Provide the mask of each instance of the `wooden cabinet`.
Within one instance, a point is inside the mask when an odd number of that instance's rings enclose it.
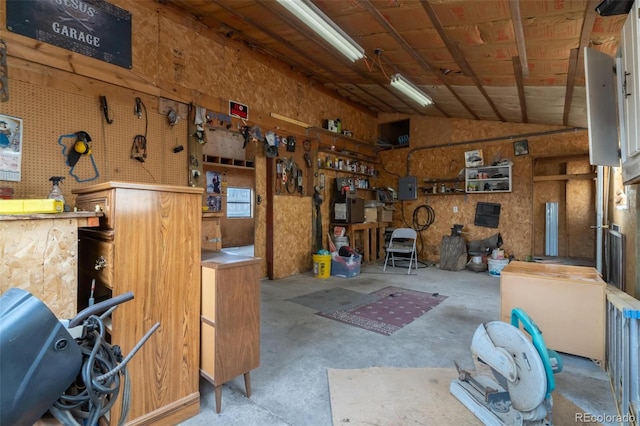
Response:
[[[127,424],[134,425],[157,423],[176,424],[198,413],[200,400],[198,367],[199,363],[199,317],[196,307],[200,305],[201,206],[202,188],[110,182],[75,190],[77,208],[95,212],[97,204],[104,214],[98,228],[81,228],[79,232],[79,260],[78,304],[80,309],[87,305],[92,278],[96,280],[96,302],[129,291],[133,292],[134,299],[120,306],[112,313],[111,342],[120,346],[124,355],[128,355],[148,330],[158,322],[160,326],[128,363],[128,372],[131,383],[131,404]],[[120,419],[120,401],[111,410],[111,419]]]
[[[600,362],[605,361],[605,322],[606,284],[594,268],[577,266],[513,261],[501,271],[500,281],[501,287],[501,320],[510,323],[510,316],[513,308],[520,307],[532,318],[542,332],[547,347],[559,351],[588,358]]]
[[[505,165],[503,166],[490,166],[467,168],[465,170],[465,185],[467,193],[507,192],[512,192],[512,181],[511,179],[512,165]]]
[[[640,108],[640,42],[639,13],[640,5],[636,0],[629,13],[621,33],[621,41],[617,65],[620,70],[617,74],[619,106],[621,110],[619,114],[620,126],[622,166],[623,181],[627,184],[640,182],[640,124],[639,120]]]
[[[216,410],[219,414],[221,407],[221,385],[239,375],[244,375],[247,397],[251,396],[250,371],[258,367],[260,362],[260,258],[232,255],[220,253],[203,253],[202,266],[201,339],[201,375],[215,386]]]

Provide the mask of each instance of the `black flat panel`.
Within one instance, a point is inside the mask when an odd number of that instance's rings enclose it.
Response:
[[[131,28],[132,24],[131,13],[101,0],[40,0],[36,1],[6,0],[6,15],[7,29],[12,32],[75,52],[126,68],[132,68]]]
[[[491,203],[477,202],[474,225],[479,226],[494,228],[498,228],[501,206],[501,204]]]

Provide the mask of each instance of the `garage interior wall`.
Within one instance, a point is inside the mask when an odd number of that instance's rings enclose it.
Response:
[[[70,191],[79,186],[114,180],[185,185],[189,183],[186,152],[173,153],[172,148],[182,144],[186,147],[189,139],[185,119],[170,127],[166,118],[166,102],[175,102],[176,108],[183,108],[192,103],[222,113],[228,113],[228,100],[232,99],[250,105],[249,125],[260,125],[262,131],[290,132],[303,139],[307,134],[304,128],[272,117],[274,113],[320,127],[323,119],[338,117],[358,140],[375,141],[378,124],[411,118],[411,142],[409,147],[380,153],[383,167],[375,186],[397,188],[397,176],[417,175],[420,187],[423,179],[455,177],[464,166],[464,151],[482,148],[486,159],[509,158],[513,161],[513,192],[506,194],[480,194],[433,197],[420,193],[416,202],[405,202],[396,207],[392,226],[410,225],[415,208],[426,202],[435,210],[436,220],[424,233],[421,260],[437,261],[441,236],[448,235],[453,224],[464,224],[467,240],[486,238],[499,230],[509,253],[521,259],[534,253],[533,216],[533,157],[589,152],[586,130],[549,134],[543,133],[565,129],[558,126],[504,123],[382,114],[378,117],[367,111],[337,99],[321,88],[273,60],[232,41],[158,2],[115,0],[110,3],[131,12],[135,25],[132,30],[133,69],[124,69],[5,31],[5,1],[0,0],[0,38],[7,43],[10,101],[0,104],[0,112],[24,119],[23,181],[13,184],[17,197],[42,197],[49,193],[51,175],[67,176],[61,187],[69,203],[74,203]],[[310,192],[294,203],[289,196],[274,196],[274,279],[311,270],[311,212],[313,207]],[[79,183],[70,178],[57,142],[60,135],[86,130],[91,136],[93,153],[101,175],[93,182]],[[627,238],[627,278],[631,291],[640,294],[640,281],[636,269],[640,255],[637,250],[639,236],[637,186],[626,187],[629,206],[627,210],[611,210],[610,221],[617,223]],[[145,131],[143,123],[133,112],[135,97],[141,97],[148,111],[148,157],[143,164],[130,159],[132,137]],[[502,210],[499,229],[474,227],[473,218],[477,201],[501,203]],[[255,208],[255,255],[262,258],[262,276],[266,276],[266,205],[265,201]],[[260,146],[255,146],[255,192],[266,200],[266,159]],[[538,134],[529,138],[529,155],[514,157],[512,137],[524,134]],[[106,124],[99,106],[100,95],[107,96],[114,124]],[[329,227],[329,202],[322,206],[324,228]],[[77,173],[90,174],[87,158],[82,158]],[[460,144],[460,142],[497,138],[494,142]],[[581,215],[586,210],[581,206],[572,213]],[[332,143],[320,137],[313,142]],[[237,128],[242,124],[234,119],[233,126]]]
[[[586,129],[573,129],[556,126],[408,116],[397,114],[380,114],[379,123],[389,123],[410,118],[410,142],[409,147],[380,152],[383,168],[376,186],[397,188],[399,176],[416,176],[419,187],[429,186],[423,180],[456,178],[465,165],[463,152],[482,148],[486,165],[501,158],[513,161],[512,180],[513,191],[508,193],[431,196],[419,190],[417,200],[397,203],[393,226],[414,226],[413,212],[421,205],[428,204],[435,211],[435,220],[429,228],[421,232],[422,250],[419,258],[430,262],[438,262],[442,237],[450,234],[454,224],[464,224],[463,234],[467,241],[487,238],[499,232],[503,238],[505,251],[522,260],[528,256],[544,254],[544,227],[533,226],[538,217],[535,213],[545,199],[565,195],[569,209],[562,217],[564,229],[564,255],[595,259],[595,232],[591,227],[595,222],[595,200],[584,195],[593,193],[594,179],[573,179],[573,175],[589,174],[595,170],[582,160],[573,158],[577,154],[588,155],[588,134]],[[629,208],[625,210],[614,209],[612,200],[608,222],[620,225],[621,232],[627,236],[626,255],[627,292],[640,295],[640,279],[637,275],[638,253],[637,186],[626,186]],[[474,226],[475,209],[478,202],[500,203],[501,211],[498,229]],[[565,159],[543,167],[535,173],[546,177],[555,176],[558,180],[540,182],[551,187],[535,193],[544,198],[534,197],[534,163],[554,157]],[[513,141],[528,139],[529,155],[515,156]],[[416,222],[422,224],[425,218],[418,216]],[[619,175],[617,185],[621,186]]]
[[[172,127],[168,125],[162,101],[175,102],[175,108],[181,108],[192,103],[223,114],[228,114],[228,100],[245,103],[250,109],[248,124],[260,126],[263,133],[269,130],[305,136],[305,128],[270,117],[274,113],[320,127],[326,117],[339,117],[360,139],[373,140],[376,128],[376,118],[371,112],[345,104],[299,74],[294,73],[271,58],[252,51],[157,2],[141,2],[121,0],[110,2],[130,12],[135,25],[132,29],[133,68],[128,70],[11,33],[6,31],[5,2],[0,0],[0,36],[7,44],[10,101],[0,104],[0,113],[24,119],[23,143],[25,148],[22,164],[24,174],[21,182],[7,185],[14,188],[16,197],[45,197],[50,189],[49,177],[56,174],[67,177],[61,187],[69,205],[75,202],[70,192],[78,186],[114,180],[186,185],[188,180],[186,149],[175,155],[172,150],[176,145],[187,145],[189,139],[185,118]],[[311,266],[311,238],[297,238],[308,229],[285,226],[291,218],[309,218],[311,213],[310,192],[301,203],[291,203],[289,197],[275,197],[273,208],[286,220],[274,236],[273,247],[287,247],[287,255],[275,259],[277,278],[308,270]],[[59,136],[83,130],[90,134],[100,176],[91,182],[79,183],[70,179],[57,141]],[[143,165],[129,158],[133,137],[144,131],[143,123],[133,112],[136,97],[141,97],[148,110],[148,157]],[[267,276],[265,203],[261,203],[255,210],[255,256],[262,258],[262,276]],[[266,160],[261,146],[256,146],[256,193],[266,199]],[[105,125],[99,102],[100,95],[105,95],[114,121],[113,125]],[[90,162],[84,157],[77,166],[78,173],[89,172],[82,168]],[[243,122],[233,119],[233,128],[239,129]]]

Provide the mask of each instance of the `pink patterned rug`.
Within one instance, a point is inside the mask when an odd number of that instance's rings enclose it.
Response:
[[[445,300],[447,296],[394,287],[387,287],[370,294],[379,297],[375,301],[345,310],[341,310],[330,313],[318,312],[317,315],[332,319],[361,328],[388,336],[415,320]]]

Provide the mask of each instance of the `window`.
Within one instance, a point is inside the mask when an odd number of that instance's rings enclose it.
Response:
[[[227,218],[252,218],[252,190],[249,188],[237,188],[229,187],[227,190]]]

